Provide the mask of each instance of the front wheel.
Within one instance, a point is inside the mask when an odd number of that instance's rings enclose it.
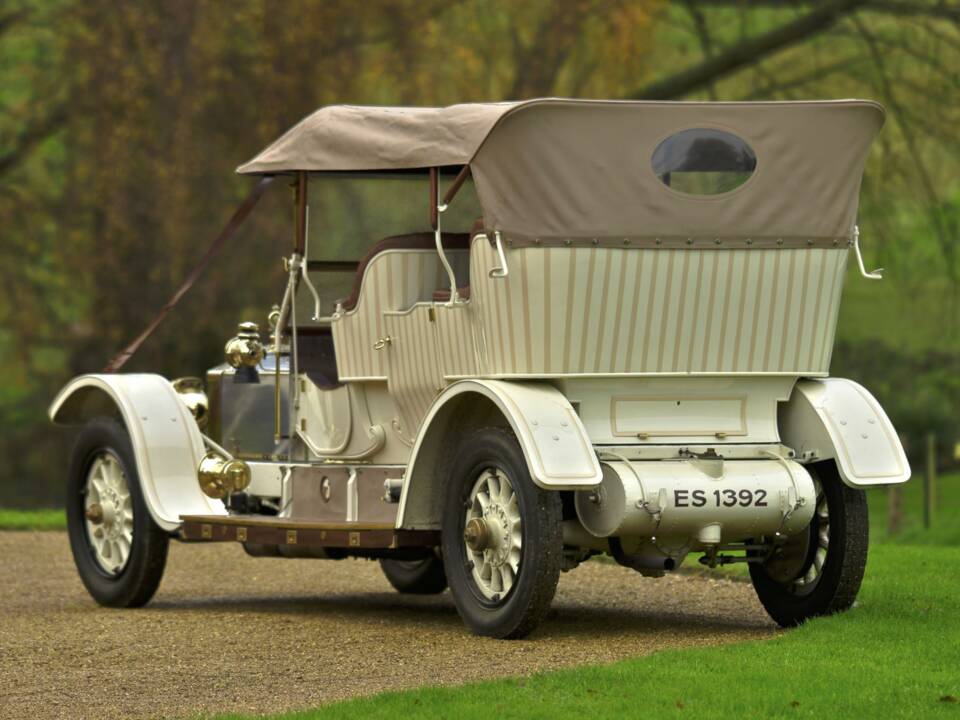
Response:
[[[444,563],[453,599],[466,626],[476,634],[498,638],[521,638],[530,633],[546,615],[556,590],[562,563],[561,502],[559,494],[540,489],[532,481],[520,446],[512,431],[502,428],[483,428],[472,433],[462,445],[449,474],[442,537]]]
[[[810,618],[845,611],[853,605],[863,578],[868,553],[868,511],[865,492],[844,485],[833,462],[823,462],[808,467],[813,478],[816,491],[816,508],[810,525],[807,530],[789,538],[787,542],[777,548],[765,562],[750,564],[750,575],[759,600],[772,618],[783,627],[796,626]]]
[[[146,604],[156,591],[164,570],[170,537],[152,520],[143,496],[130,439],[125,427],[117,421],[105,417],[89,421],[80,432],[71,460],[67,486],[67,524],[72,552],[81,580],[93,598],[102,605],[114,607],[137,607]]]

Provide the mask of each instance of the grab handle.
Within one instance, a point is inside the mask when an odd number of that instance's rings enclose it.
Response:
[[[861,274],[865,279],[878,280],[882,279],[882,275],[884,268],[878,268],[871,272],[866,272],[859,244],[859,228],[855,224],[853,236],[853,244],[856,257]]]
[[[503,278],[508,276],[509,272],[505,256],[500,231],[494,231],[495,244],[499,259],[500,267],[493,268],[488,272],[490,278]]]

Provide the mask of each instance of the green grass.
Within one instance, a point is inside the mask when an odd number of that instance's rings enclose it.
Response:
[[[66,520],[64,511],[51,509],[41,510],[13,510],[0,508],[0,530],[34,531],[39,530],[46,531],[66,529]]]
[[[669,651],[605,666],[590,666],[518,679],[485,682],[457,688],[430,688],[357,699],[302,713],[278,715],[275,720],[294,720],[455,718],[459,720],[519,717],[524,719],[658,717],[764,718],[885,717],[960,717],[960,666],[960,548],[927,548],[882,544],[872,548],[867,575],[856,609],[842,615],[817,620],[772,640],[693,650]]]

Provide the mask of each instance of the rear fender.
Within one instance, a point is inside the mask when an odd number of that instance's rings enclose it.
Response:
[[[202,494],[197,479],[197,467],[205,452],[202,436],[192,415],[165,378],[154,374],[101,374],[79,376],[71,381],[60,391],[48,410],[49,417],[57,424],[79,425],[94,417],[120,415],[130,436],[145,501],[155,522],[165,530],[174,532],[180,525],[180,516],[187,514],[212,515],[227,514],[223,504]]]
[[[442,452],[451,440],[450,429],[455,426],[462,430],[494,424],[509,425],[519,441],[532,479],[540,488],[556,490],[594,488],[602,481],[602,470],[585,428],[568,400],[555,388],[546,384],[509,382],[493,380],[465,380],[452,384],[438,397],[421,425],[405,476],[397,519],[397,528],[438,528],[441,523],[440,510],[444,493],[443,480],[437,471]]]
[[[782,442],[795,450],[800,460],[835,459],[842,480],[849,486],[862,487],[902,483],[910,478],[911,470],[898,435],[882,407],[866,389],[851,380],[839,378],[804,379],[797,382],[789,401],[779,408],[779,423]]]

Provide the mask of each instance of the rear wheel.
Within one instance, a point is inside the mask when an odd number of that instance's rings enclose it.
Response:
[[[447,580],[442,560],[435,556],[431,556],[426,558],[417,560],[404,560],[384,559],[380,560],[381,569],[389,582],[398,592],[405,594],[436,594],[441,593],[447,588]]]
[[[765,563],[750,563],[750,575],[759,599],[771,617],[781,626],[788,627],[797,625],[810,618],[845,611],[853,605],[861,584],[866,564],[868,548],[868,513],[865,492],[844,485],[832,461],[809,466],[816,490],[816,507],[809,529],[792,537],[775,551]]]
[[[512,432],[502,428],[485,428],[470,434],[453,463],[449,478],[442,535],[444,561],[452,595],[461,616],[468,628],[476,634],[499,638],[520,638],[530,633],[547,613],[556,589],[562,564],[561,500],[559,494],[537,488],[530,477],[521,448]]]
[[[81,580],[93,598],[102,605],[116,607],[135,607],[145,605],[156,591],[164,570],[169,541],[168,535],[155,524],[145,504],[128,433],[123,425],[113,419],[97,418],[87,423],[81,431],[72,455],[68,479],[66,511],[71,548]]]

